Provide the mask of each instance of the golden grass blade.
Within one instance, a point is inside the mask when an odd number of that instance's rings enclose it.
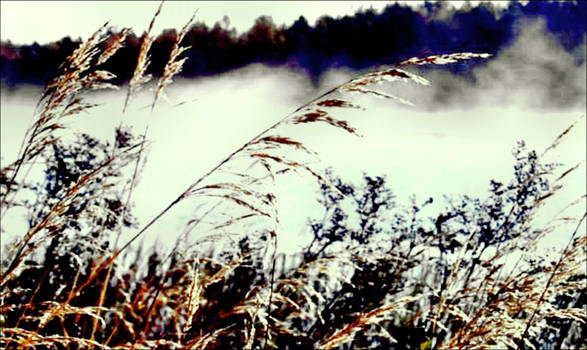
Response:
[[[542,157],[551,150],[557,147],[566,135],[574,128],[577,123],[583,119],[585,119],[585,115],[584,115],[580,117],[568,127],[560,134],[555,139],[552,144],[547,147],[540,156],[541,157]]]
[[[359,314],[355,321],[340,329],[339,329],[327,338],[316,344],[316,348],[325,349],[332,349],[338,346],[353,340],[355,333],[362,329],[365,325],[377,323],[390,316],[391,312],[396,312],[397,309],[420,298],[420,296],[413,297],[405,297],[397,301],[380,307],[366,313]]]
[[[400,62],[398,64],[399,66],[408,65],[426,65],[430,64],[439,65],[450,64],[477,58],[481,58],[483,59],[488,58],[492,56],[491,54],[483,53],[478,53],[465,52],[461,53],[446,54],[438,55],[434,55],[423,58],[414,57]]]
[[[324,122],[335,127],[344,129],[346,131],[352,134],[356,134],[356,129],[350,126],[346,121],[342,120],[338,120],[330,117],[326,111],[319,109],[314,110],[316,111],[309,112],[299,116],[291,121],[294,124],[301,124],[315,122]]]
[[[57,343],[65,347],[88,348],[110,349],[111,348],[98,342],[83,338],[68,336],[53,335],[43,336],[34,331],[30,331],[20,328],[3,328],[1,332],[11,334],[14,336],[9,338],[2,335],[0,339],[5,343],[16,340],[19,344],[19,348],[42,347],[54,347]]]
[[[125,112],[129,102],[132,97],[138,90],[141,86],[151,80],[151,76],[146,74],[146,72],[150,63],[149,51],[154,39],[151,35],[152,30],[156,19],[161,12],[164,0],[162,0],[157,10],[152,18],[148,28],[143,37],[136,66],[131,79],[128,85],[128,89],[123,109],[123,113]]]
[[[159,81],[151,108],[152,112],[161,94],[163,94],[163,89],[173,81],[172,78],[176,75],[181,72],[183,65],[188,58],[179,59],[179,57],[183,52],[189,48],[189,46],[181,47],[180,45],[184,37],[188,31],[194,20],[197,12],[196,11],[177,35],[172,48],[168,61],[165,66],[162,76]]]
[[[97,65],[101,65],[110,59],[118,50],[124,46],[124,42],[126,38],[130,32],[130,28],[123,28],[120,32],[110,39],[107,43],[107,47],[102,53],[98,59]]]
[[[105,71],[98,71],[82,77],[85,72],[90,69],[90,63],[99,51],[98,46],[104,39],[104,33],[108,25],[108,21],[72,52],[62,66],[64,73],[51,81],[43,93],[35,109],[35,114],[39,116],[32,127],[27,130],[19,151],[13,172],[0,202],[0,207],[4,209],[10,194],[14,197],[15,193],[11,193],[11,188],[18,175],[24,161],[33,159],[44,150],[46,146],[54,142],[46,136],[41,135],[48,130],[47,125],[58,125],[60,118],[78,113],[92,107],[92,104],[86,104],[76,97],[82,90],[96,88],[111,87],[102,83],[110,79],[115,75]],[[4,217],[7,210],[3,210],[1,216]]]

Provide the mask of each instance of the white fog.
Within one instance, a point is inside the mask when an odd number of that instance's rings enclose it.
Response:
[[[539,155],[562,132],[575,121],[580,120],[561,145],[550,153],[548,160],[563,163],[560,172],[585,160],[585,66],[572,68],[572,57],[561,50],[548,38],[537,34],[540,28],[539,23],[530,25],[514,44],[484,67],[477,68],[474,74],[478,81],[476,86],[458,76],[436,71],[421,73],[433,84],[427,87],[400,83],[390,84],[387,91],[413,102],[415,107],[404,106],[394,101],[348,95],[364,108],[344,115],[363,137],[359,138],[331,128],[318,126],[291,128],[282,135],[302,141],[321,156],[321,167],[332,166],[336,175],[359,184],[363,175],[385,175],[398,203],[406,203],[413,193],[421,203],[429,197],[436,198],[435,209],[428,212],[436,216],[444,207],[443,195],[458,197],[463,194],[485,198],[491,179],[507,182],[513,174],[511,151],[517,140],[526,140],[528,149],[536,149]],[[152,91],[145,90],[132,100],[127,113],[121,114],[126,90],[93,94],[88,98],[99,104],[94,110],[69,120],[68,133],[84,132],[110,142],[115,127],[121,124],[132,125],[134,134],[142,134],[148,124],[147,138],[152,141],[140,179],[132,198],[136,204],[133,211],[142,225],[162,210],[193,182],[229,154],[263,130],[314,98],[361,73],[335,69],[324,75],[318,86],[312,85],[305,75],[281,68],[252,65],[242,69],[213,77],[178,81],[167,90],[172,105],[162,100],[151,114]],[[284,176],[278,188],[282,230],[279,244],[282,251],[294,251],[308,243],[311,238],[307,225],[307,217],[322,217],[321,207],[316,203],[317,187],[309,178]],[[2,164],[14,160],[41,89],[27,88],[12,92],[2,89]],[[174,232],[180,233],[192,212],[194,203],[187,202],[171,211],[144,235],[145,244],[175,242]],[[585,162],[566,180],[565,189],[543,211],[541,220],[546,221],[566,205],[585,193]],[[11,222],[24,228],[23,218],[12,214]],[[565,237],[554,236],[548,242],[566,243]],[[563,76],[565,83],[554,83]],[[583,203],[576,210],[585,212]]]

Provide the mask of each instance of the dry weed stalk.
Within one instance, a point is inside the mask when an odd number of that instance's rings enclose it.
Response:
[[[128,89],[123,109],[123,113],[125,112],[130,100],[143,84],[148,83],[151,79],[151,75],[145,75],[150,63],[149,52],[154,39],[151,35],[152,30],[156,19],[160,13],[163,5],[163,0],[162,0],[157,10],[152,18],[147,31],[144,33],[139,51],[137,63],[131,79],[128,85]]]
[[[583,323],[587,323],[587,314],[584,309],[572,308],[560,310],[552,306],[556,304],[556,297],[585,288],[579,281],[573,281],[574,276],[580,274],[587,261],[585,257],[587,242],[587,237],[573,237],[566,250],[555,265],[531,268],[519,272],[493,287],[486,289],[483,297],[484,303],[478,304],[474,313],[469,316],[463,314],[461,318],[466,324],[438,347],[442,349],[466,349],[472,347],[482,347],[535,348],[534,344],[528,341],[528,335],[536,336],[544,326],[541,321],[548,318],[570,319]]]
[[[110,59],[118,50],[124,46],[124,42],[126,38],[130,32],[130,28],[123,28],[120,32],[114,35],[107,43],[107,47],[102,53],[98,59],[97,65],[101,65]]]
[[[195,18],[197,11],[196,11],[181,30],[176,36],[169,58],[164,68],[163,73],[156,88],[154,100],[151,106],[151,110],[152,112],[161,95],[164,95],[163,89],[173,82],[173,77],[179,73],[180,73],[184,64],[188,57],[185,57],[179,60],[179,56],[185,51],[191,47],[189,46],[180,46],[183,39],[190,28]]]
[[[332,335],[316,344],[316,348],[325,349],[332,349],[342,344],[352,341],[355,333],[370,324],[375,324],[391,316],[390,314],[398,313],[398,309],[403,306],[418,299],[419,297],[406,297],[389,304],[380,307],[365,313],[362,313],[356,317],[355,321],[348,325],[336,331]],[[392,342],[397,342],[392,335],[389,335]]]
[[[34,331],[30,331],[20,328],[2,328],[3,333],[11,334],[11,337],[0,336],[0,340],[8,344],[15,342],[16,343],[21,345],[20,348],[31,347],[53,347],[59,344],[65,347],[70,347],[74,346],[78,347],[108,349],[110,348],[98,342],[83,338],[73,337],[68,335],[64,336],[56,335],[43,336]]]
[[[106,82],[115,77],[112,73],[102,70],[92,71],[92,62],[100,52],[98,47],[102,42],[106,42],[105,48],[97,59],[98,66],[108,61],[121,48],[129,30],[125,28],[108,41],[105,33],[108,23],[106,23],[71,54],[62,66],[64,72],[48,84],[38,105],[37,120],[27,132],[17,159],[14,164],[2,170],[4,178],[8,170],[12,173],[2,197],[2,216],[6,213],[11,202],[9,195],[15,196],[17,192],[11,189],[22,165],[26,162],[31,162],[49,146],[58,143],[58,136],[54,134],[55,130],[63,128],[60,120],[64,117],[74,115],[97,105],[84,101],[79,95],[85,91],[117,87]],[[112,167],[120,168],[126,165],[129,160],[137,156],[133,153],[139,145],[132,145],[118,155],[113,155],[102,164],[80,176],[70,187],[61,199],[49,209],[46,215],[28,231],[22,240],[14,249],[12,261],[0,278],[0,285],[5,286],[24,259],[39,247],[43,242],[59,233],[63,227],[63,214],[72,208],[77,200],[77,194],[92,184],[101,175],[111,176],[116,170]],[[74,308],[66,303],[61,303],[58,308],[48,305],[47,317],[42,320],[39,330],[54,317],[63,317],[63,312],[89,315],[86,308]],[[104,310],[100,305],[94,307],[98,313]],[[111,187],[114,183],[104,183],[102,188]],[[27,343],[36,336],[29,336]],[[87,215],[94,215],[88,211]],[[41,303],[35,307],[42,307]],[[89,340],[93,345],[93,338]]]
[[[72,53],[63,65],[64,73],[51,81],[45,90],[39,102],[40,109],[37,113],[36,121],[27,131],[16,161],[11,165],[2,169],[2,176],[10,179],[1,196],[2,218],[10,207],[9,195],[13,197],[17,194],[12,188],[22,166],[27,162],[31,162],[49,146],[56,143],[58,139],[54,130],[63,129],[62,118],[80,113],[96,106],[95,104],[86,102],[78,95],[83,91],[107,88],[117,88],[113,85],[106,82],[115,76],[108,71],[100,70],[89,72],[92,60],[99,52],[98,46],[104,39],[104,33],[108,24],[108,22],[101,27]],[[108,54],[99,58],[104,62],[114,54],[119,48],[115,41],[113,46],[108,48]]]

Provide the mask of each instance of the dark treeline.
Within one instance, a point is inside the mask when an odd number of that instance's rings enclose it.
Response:
[[[543,19],[547,29],[566,50],[574,53],[578,65],[585,60],[584,51],[576,48],[584,43],[586,30],[587,1],[560,2],[546,1],[531,1],[525,4],[513,1],[506,8],[500,8],[489,2],[473,7],[467,4],[459,10],[446,3],[427,3],[417,8],[396,4],[388,6],[380,13],[368,10],[340,18],[321,17],[313,27],[303,16],[289,27],[276,27],[270,17],[260,17],[249,31],[239,35],[225,23],[217,23],[212,29],[201,23],[194,24],[182,43],[192,47],[183,54],[189,57],[180,76],[190,78],[221,73],[253,63],[287,66],[305,71],[315,82],[326,69],[338,67],[361,69],[380,64],[390,64],[409,57],[463,51],[497,53],[514,39],[526,20]],[[80,43],[67,37],[56,42],[42,46],[36,43],[25,46],[15,46],[8,42],[2,42],[0,64],[2,82],[13,88],[20,84],[44,84],[58,73],[58,66]],[[135,66],[141,38],[133,34],[127,38],[126,47],[120,50],[105,68],[117,74],[116,83],[122,84],[129,79]],[[159,35],[151,49],[152,61],[149,72],[157,76],[167,60],[177,31],[167,30]]]

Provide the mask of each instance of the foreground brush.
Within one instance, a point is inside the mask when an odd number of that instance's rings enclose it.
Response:
[[[0,345],[4,348],[59,348],[282,349],[385,348],[410,349],[528,348],[585,346],[585,215],[558,218],[573,224],[568,244],[562,252],[538,258],[531,251],[559,221],[537,228],[533,221],[542,205],[558,191],[564,178],[579,167],[564,169],[542,162],[542,156],[520,144],[513,151],[516,163],[510,183],[491,182],[487,198],[464,197],[447,203],[446,212],[424,214],[432,200],[396,203],[383,177],[365,176],[365,184],[350,184],[317,165],[317,154],[286,134],[290,129],[322,125],[354,135],[359,133],[347,120],[336,116],[344,111],[364,112],[357,101],[375,96],[411,106],[410,102],[381,90],[382,83],[429,85],[427,80],[400,67],[412,65],[445,64],[489,57],[485,54],[461,53],[408,59],[393,67],[357,77],[325,93],[262,131],[196,179],[148,223],[139,228],[131,216],[131,198],[146,137],[136,137],[123,127],[116,129],[113,145],[107,145],[85,134],[69,145],[57,138],[61,119],[92,107],[81,98],[83,92],[104,86],[113,75],[98,69],[125,43],[126,29],[107,40],[104,26],[68,58],[63,75],[51,82],[42,98],[37,121],[28,133],[16,162],[2,170],[2,215],[16,206],[20,194],[32,190],[38,200],[30,206],[30,228],[2,260]],[[309,222],[314,239],[293,263],[279,265],[276,245],[283,233],[277,208],[276,178],[291,172],[316,180],[324,210],[323,219]],[[154,223],[180,203],[194,203],[194,214],[170,253],[147,252],[133,245]],[[124,103],[124,110],[141,84],[147,83],[152,24],[161,11],[160,5],[144,37]],[[183,63],[181,41],[189,29],[193,16],[177,36],[155,92],[151,111]],[[46,186],[30,187],[21,169],[39,157],[46,161]],[[128,241],[118,244],[122,228],[136,230]],[[554,149],[576,124],[564,131],[544,153]],[[515,266],[506,262],[516,256]],[[353,213],[359,220],[346,220]]]

